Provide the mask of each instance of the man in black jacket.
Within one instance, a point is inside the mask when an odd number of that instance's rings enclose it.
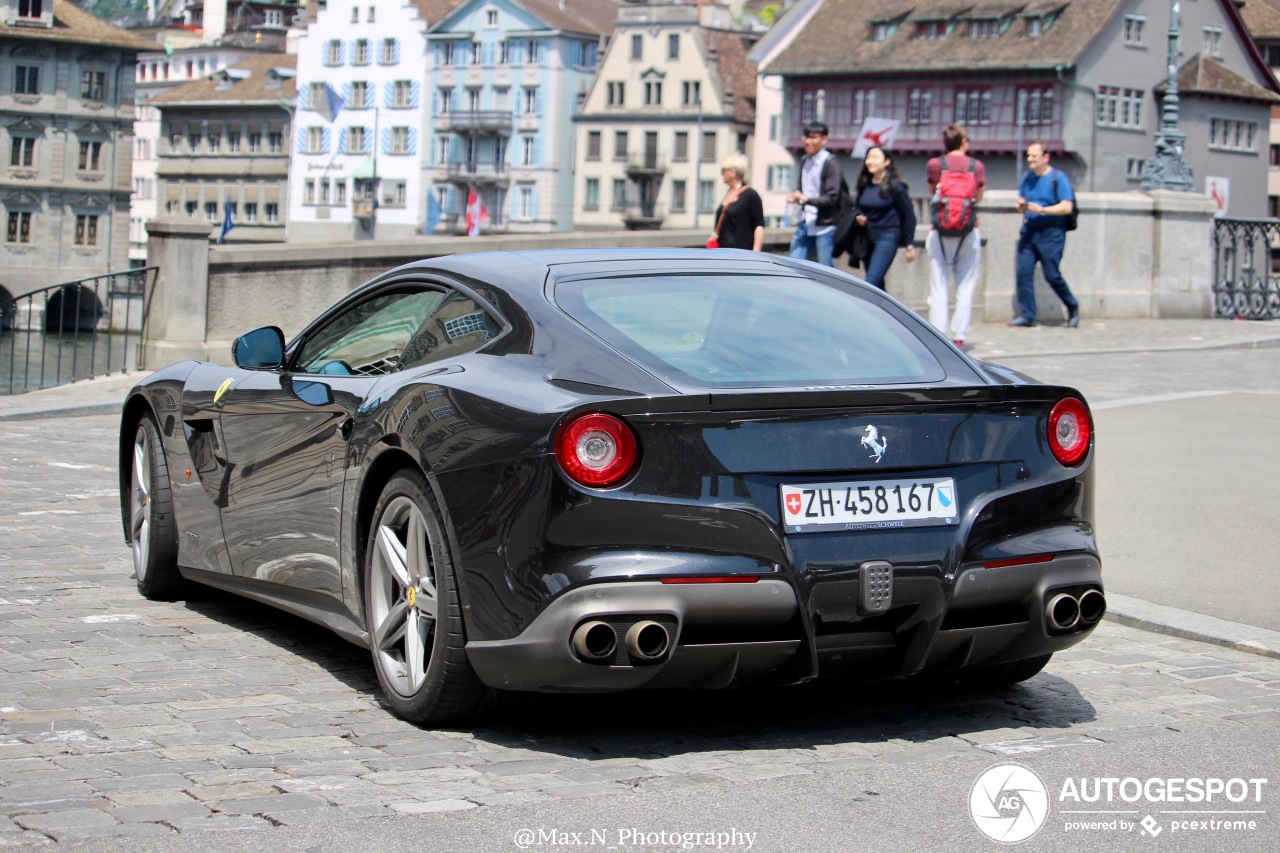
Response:
[[[818,262],[833,267],[833,247],[837,218],[842,174],[835,156],[825,149],[829,132],[828,127],[821,122],[810,122],[803,127],[805,156],[802,161],[796,190],[788,194],[787,202],[801,205],[800,218],[790,246],[790,256],[808,260],[812,251],[816,248]]]

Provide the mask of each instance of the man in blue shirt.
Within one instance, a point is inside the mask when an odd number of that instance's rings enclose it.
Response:
[[[1065,246],[1067,219],[1074,209],[1074,193],[1066,175],[1049,165],[1050,156],[1041,141],[1033,141],[1027,147],[1026,158],[1029,169],[1022,177],[1018,189],[1017,210],[1025,215],[1017,247],[1016,274],[1016,289],[1018,313],[1007,325],[1018,327],[1035,327],[1037,314],[1034,286],[1035,263],[1040,263],[1046,281],[1066,306],[1068,313],[1067,326],[1077,327],[1079,323],[1079,305],[1058,268]]]

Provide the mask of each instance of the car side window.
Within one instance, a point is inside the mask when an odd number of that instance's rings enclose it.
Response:
[[[315,374],[379,376],[396,370],[408,362],[403,359],[406,346],[426,320],[445,298],[446,294],[441,290],[421,289],[399,291],[380,295],[353,306],[308,337],[295,357],[294,364],[299,372]]]
[[[478,349],[496,336],[501,330],[501,325],[472,298],[458,291],[450,291],[440,302],[405,350],[403,362],[406,366],[430,363],[457,356]]]

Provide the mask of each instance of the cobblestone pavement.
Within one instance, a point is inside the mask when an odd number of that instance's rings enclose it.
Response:
[[[741,783],[861,768],[927,764],[958,756],[1010,756],[1063,747],[1095,748],[1209,725],[1244,730],[1243,722],[1280,721],[1280,661],[1104,623],[1088,642],[1056,657],[1046,671],[1021,687],[991,692],[938,692],[913,684],[822,684],[775,690],[518,697],[474,729],[428,731],[399,722],[380,703],[367,653],[317,627],[246,600],[210,591],[176,604],[147,602],[135,590],[117,507],[115,416],[0,422],[0,538],[0,845],[95,838],[103,848],[117,836],[179,837],[219,829],[258,829],[399,814],[421,814],[583,798],[614,798],[712,783]]]

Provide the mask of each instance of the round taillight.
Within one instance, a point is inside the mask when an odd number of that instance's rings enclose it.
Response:
[[[1087,408],[1081,400],[1074,398],[1063,398],[1053,408],[1048,419],[1048,439],[1051,452],[1060,463],[1067,466],[1073,466],[1082,461],[1088,451],[1091,438],[1091,422]]]
[[[638,444],[632,430],[619,418],[605,413],[587,413],[574,418],[561,427],[555,443],[555,455],[562,469],[569,478],[581,485],[596,488],[603,488],[618,484],[632,472],[638,459]]]

